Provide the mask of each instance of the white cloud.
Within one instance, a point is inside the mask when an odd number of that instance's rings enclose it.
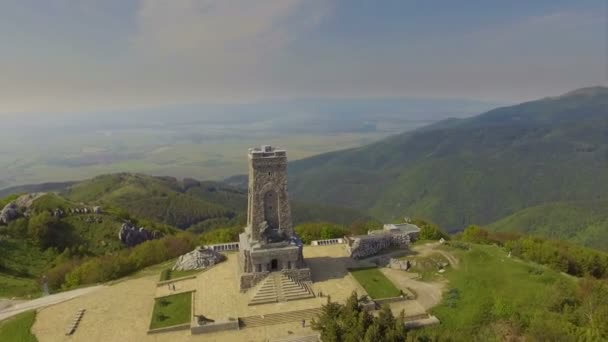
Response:
[[[478,27],[472,32],[442,32],[427,36],[416,36],[413,32],[393,33],[394,41],[370,34],[363,39],[350,35],[340,26],[342,14],[331,0],[141,0],[124,10],[126,0],[88,1],[77,7],[71,0],[54,3],[52,11],[58,18],[40,16],[42,10],[20,7],[19,14],[32,16],[18,22],[28,26],[8,33],[1,24],[11,17],[11,12],[0,3],[0,36],[5,43],[0,48],[0,113],[75,111],[142,108],[176,104],[203,102],[245,102],[259,99],[305,97],[461,97],[495,101],[513,101],[560,93],[581,86],[605,82],[605,42],[603,13],[562,11],[505,23]],[[331,36],[336,28],[344,30],[338,35]]]

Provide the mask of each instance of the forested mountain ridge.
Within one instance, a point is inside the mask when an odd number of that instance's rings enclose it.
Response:
[[[290,188],[295,199],[306,201],[311,200],[362,209],[381,219],[395,219],[405,215],[429,218],[452,232],[473,223],[488,224],[525,208],[549,202],[608,199],[608,88],[594,87],[581,89],[563,95],[496,109],[472,118],[446,121],[418,130],[394,136],[376,143],[358,148],[324,154],[314,157],[292,162],[290,166]]]
[[[512,232],[543,236],[554,239],[567,240],[583,245],[601,250],[608,251],[608,201],[587,201],[547,203],[524,209],[490,224],[487,228],[503,232]]]

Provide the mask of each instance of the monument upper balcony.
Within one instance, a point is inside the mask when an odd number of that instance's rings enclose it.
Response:
[[[248,154],[250,159],[269,158],[286,157],[286,150],[278,149],[269,145],[265,145],[260,148],[250,148]]]

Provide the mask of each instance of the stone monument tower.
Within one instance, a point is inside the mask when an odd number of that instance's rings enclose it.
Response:
[[[272,272],[281,272],[299,281],[310,281],[310,270],[303,259],[302,250],[303,244],[293,230],[290,207],[287,189],[287,158],[285,150],[276,149],[271,146],[262,146],[262,148],[255,148],[249,149],[248,157],[249,165],[248,204],[248,217],[245,232],[239,235],[239,251],[240,289],[244,291],[254,286]]]

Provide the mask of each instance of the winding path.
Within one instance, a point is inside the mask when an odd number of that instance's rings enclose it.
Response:
[[[103,285],[98,285],[59,293],[16,304],[13,306],[0,310],[0,321],[26,311],[37,309],[51,305],[57,304],[87,294],[94,292],[106,286]]]

